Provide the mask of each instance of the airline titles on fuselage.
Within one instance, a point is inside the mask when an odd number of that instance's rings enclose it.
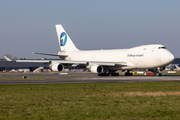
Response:
[[[127,54],[127,57],[144,57],[144,54]]]

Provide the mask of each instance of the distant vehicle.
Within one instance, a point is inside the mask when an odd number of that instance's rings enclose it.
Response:
[[[129,72],[130,70],[137,69],[148,69],[153,72],[160,76],[162,75],[161,72],[165,67],[166,66],[173,62],[174,58],[174,55],[166,49],[167,48],[162,45],[158,44],[145,45],[132,48],[128,49],[122,49],[100,50],[92,50],[82,51],[76,48],[76,47],[66,32],[61,25],[56,25],[56,29],[60,47],[61,51],[56,54],[38,53],[34,53],[37,54],[46,55],[57,56],[63,60],[61,61],[52,61],[44,60],[34,61],[34,62],[39,62],[49,63],[50,68],[54,71],[61,71],[66,67],[68,67],[74,64],[79,68],[83,68],[88,70],[93,73],[98,73],[98,75],[103,76],[115,76],[119,75],[116,70],[126,70],[125,76],[132,76],[133,74]],[[28,60],[19,60],[16,62],[33,62]]]

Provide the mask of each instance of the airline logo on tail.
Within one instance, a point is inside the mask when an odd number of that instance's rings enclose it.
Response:
[[[62,32],[60,36],[60,44],[61,46],[65,46],[65,45],[67,41],[67,34],[64,32]]]

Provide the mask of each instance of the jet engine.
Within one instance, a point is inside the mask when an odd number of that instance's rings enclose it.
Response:
[[[52,71],[58,72],[63,70],[64,68],[65,67],[61,64],[55,63],[57,64],[53,64],[51,67]]]
[[[94,65],[96,66],[92,66],[90,69],[91,72],[94,73],[102,73],[103,71],[103,67],[98,65]]]

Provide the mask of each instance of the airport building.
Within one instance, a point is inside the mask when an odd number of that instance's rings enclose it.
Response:
[[[175,59],[172,64],[179,64],[180,66],[180,58],[175,58]]]
[[[45,63],[37,63],[33,62],[35,63],[29,62],[26,63],[24,62],[25,63],[21,62],[11,61],[7,61],[4,59],[0,59],[0,71],[9,71],[13,69],[17,70],[18,69],[28,69],[32,72],[33,71],[40,67],[43,67],[45,69],[49,69],[49,66],[44,64]]]
[[[41,67],[41,68],[45,69],[49,69],[49,66],[43,63],[35,62],[20,62],[12,61],[8,61],[4,59],[0,59],[0,71],[9,71],[13,69],[17,70],[18,69],[28,69],[32,72],[37,69]],[[174,62],[171,64],[173,64],[179,67],[180,63],[180,58],[175,58]]]

